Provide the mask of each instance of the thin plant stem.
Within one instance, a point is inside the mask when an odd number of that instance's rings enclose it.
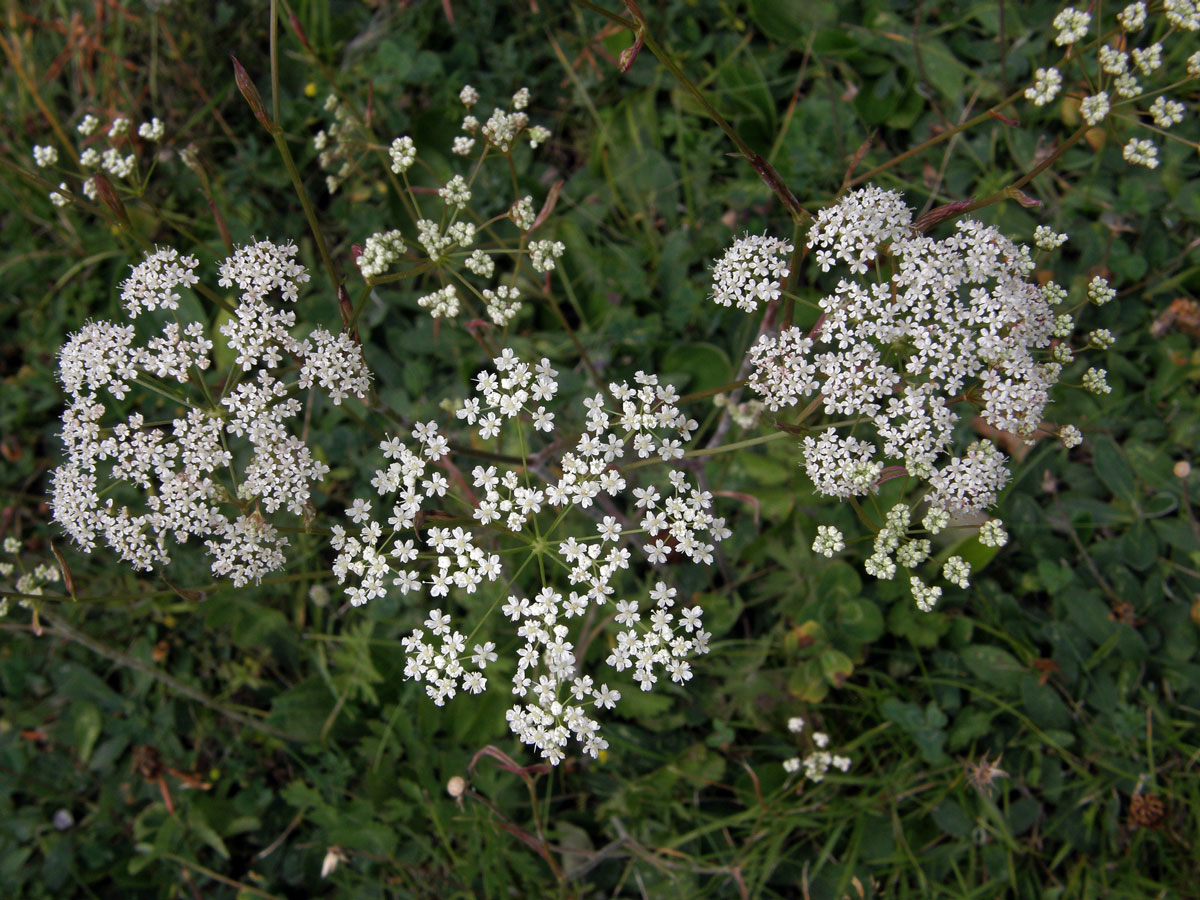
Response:
[[[683,455],[683,459],[710,456],[733,451],[774,441],[786,437],[792,436],[788,432],[780,431],[765,435],[715,447],[699,448],[687,451]],[[661,459],[653,458],[652,459],[640,460],[618,468],[623,472],[663,462]]]
[[[272,894],[246,883],[241,882],[173,853],[164,852],[159,854],[159,858],[173,862],[185,867],[228,886],[238,889],[239,894],[244,893],[267,900],[282,900],[276,895]]]
[[[277,123],[273,137],[303,208],[332,287],[336,290],[341,281],[329,252],[324,236],[296,165],[288,147],[284,136]]]
[[[689,79],[667,50],[651,33],[644,14],[635,0],[625,0],[625,5],[635,20],[631,21],[612,13],[590,0],[574,0],[580,5],[636,32],[646,47],[693,97],[705,112],[737,148],[742,157],[750,163],[764,182],[779,198],[794,220],[799,223],[809,220],[813,217],[800,203],[770,162],[751,148],[741,137],[736,130],[718,111],[694,82]]]
[[[995,118],[995,114],[1008,107],[1023,95],[1023,90],[1013,93],[998,104],[979,114],[897,155],[864,173],[847,181],[839,192],[838,197],[847,190],[871,179],[907,159],[917,155],[985,121]]]
[[[149,675],[170,690],[211,709],[224,717],[265,734],[288,742],[298,742],[304,738],[289,734],[223,704],[203,692],[184,683],[154,666],[139,659],[121,652],[80,631],[55,614],[41,609],[39,613],[41,620],[50,626],[51,633],[75,642],[97,654],[125,667]]]
[[[277,50],[277,37],[278,19],[277,0],[270,0],[270,13],[269,46],[272,95],[272,118],[277,124],[280,120],[280,106],[279,73]]]

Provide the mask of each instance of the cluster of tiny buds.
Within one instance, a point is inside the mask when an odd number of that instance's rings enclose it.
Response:
[[[814,749],[802,756],[791,757],[783,762],[783,769],[789,774],[794,774],[803,769],[805,778],[814,783],[822,782],[831,768],[836,769],[844,773],[848,771],[852,763],[851,758],[832,753],[827,749],[830,743],[830,738],[825,732],[815,731],[810,734]],[[788,732],[799,734],[803,732],[806,724],[802,717],[791,717],[787,723]]]
[[[129,178],[137,167],[136,153],[122,154],[115,144],[102,152],[94,146],[85,146],[78,153],[81,181],[80,190],[89,201],[96,201],[99,197],[95,179],[87,171],[98,168],[117,179]],[[165,126],[159,118],[155,117],[140,124],[137,130],[138,137],[150,142],[161,142],[165,135]],[[59,152],[53,145],[37,145],[32,148],[35,165],[41,168],[55,167],[59,161]],[[131,128],[130,119],[118,116],[111,124],[106,133],[109,140],[115,142],[128,136]],[[84,115],[76,127],[76,132],[83,138],[90,138],[100,130],[100,120],[90,113]],[[50,202],[57,207],[66,207],[71,201],[72,190],[66,181],[59,183],[57,189],[49,193]]]
[[[29,596],[18,600],[18,606],[28,607],[30,603],[29,597],[43,595],[45,586],[61,581],[61,572],[57,566],[46,563],[40,563],[28,570],[20,556],[22,549],[21,541],[15,536],[9,535],[4,538],[1,549],[5,555],[12,557],[12,559],[0,561],[0,577],[7,580],[17,576],[10,584],[13,592]],[[8,597],[0,597],[0,617],[7,615],[9,608]]]
[[[1200,51],[1193,52],[1186,62],[1187,77],[1166,76],[1167,87],[1142,86],[1138,78],[1153,78],[1164,66],[1164,40],[1175,33],[1200,31],[1200,6],[1192,0],[1166,0],[1160,11],[1166,25],[1165,35],[1142,46],[1135,46],[1147,25],[1150,14],[1146,3],[1139,0],[1124,7],[1116,16],[1120,32],[1112,43],[1101,43],[1097,50],[1099,76],[1087,74],[1088,89],[1094,91],[1079,100],[1079,113],[1088,126],[1099,126],[1115,108],[1131,106],[1136,100],[1154,101],[1138,112],[1152,123],[1151,130],[1168,137],[1168,130],[1185,119],[1185,104],[1162,95],[1161,91],[1200,76]],[[1066,47],[1071,58],[1081,57],[1073,48],[1088,37],[1094,11],[1067,7],[1059,12],[1054,20],[1056,46]],[[1037,68],[1033,82],[1025,91],[1025,97],[1036,106],[1043,106],[1053,101],[1062,89],[1064,77],[1057,67]],[[1159,165],[1158,148],[1152,139],[1130,137],[1121,151],[1126,162],[1153,169]],[[1198,149],[1193,141],[1175,138]],[[1163,34],[1163,29],[1150,29],[1155,34]]]

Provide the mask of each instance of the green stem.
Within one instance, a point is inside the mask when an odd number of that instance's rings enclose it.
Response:
[[[169,860],[228,886],[238,889],[240,895],[244,893],[268,900],[281,900],[277,896],[250,885],[231,878],[190,860],[169,852],[163,852],[158,854],[161,859]]]
[[[780,431],[765,435],[715,447],[694,449],[684,453],[683,458],[694,458],[720,454],[774,441],[791,435],[787,432]],[[619,468],[623,472],[662,462],[663,460],[656,458],[638,461]]]
[[[1085,124],[1078,129],[1039,165],[1010,185],[978,201],[974,202],[960,212],[966,214],[1000,201],[1011,198],[1018,190],[1057,161],[1069,148],[1082,139],[1092,126]]]
[[[700,89],[687,77],[662,44],[658,42],[650,32],[646,19],[635,0],[625,0],[627,8],[636,21],[631,21],[610,12],[590,0],[574,0],[580,5],[632,30],[641,37],[645,47],[658,59],[699,104],[705,112],[722,130],[756,171],[764,182],[779,198],[797,224],[812,219],[811,213],[804,209],[778,173],[768,160],[750,148],[733,127],[717,110]]]
[[[323,234],[295,163],[282,132],[276,123],[276,129],[272,134],[301,203],[332,286],[336,290],[341,282],[328,250]]]
[[[995,118],[995,114],[1004,109],[1023,96],[1023,89],[1012,94],[998,104],[980,114],[945,131],[930,139],[903,152],[863,174],[847,181],[839,193],[871,179],[880,173],[907,159],[935,146],[991,118]]]
[[[291,735],[226,706],[201,691],[178,680],[143,660],[123,653],[76,629],[55,614],[40,610],[40,617],[59,636],[80,644],[95,653],[121,665],[148,675],[158,681],[170,690],[207,707],[225,717],[248,727],[284,741],[302,741],[299,737]]]

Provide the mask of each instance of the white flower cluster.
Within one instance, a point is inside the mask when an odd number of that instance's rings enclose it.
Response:
[[[35,162],[38,167],[43,168],[55,165],[58,160],[58,152],[56,148],[48,145],[46,146],[35,145],[33,149],[33,157]]]
[[[436,192],[447,208],[440,220],[415,216],[416,235],[412,245],[419,247],[432,265],[413,266],[421,273],[430,268],[437,269],[438,289],[426,289],[416,302],[436,318],[456,317],[465,310],[470,317],[480,315],[475,304],[481,301],[488,318],[497,326],[506,327],[521,309],[519,283],[525,262],[537,275],[553,271],[566,248],[563,242],[547,239],[526,242],[526,236],[538,220],[533,196],[520,197],[509,206],[507,217],[521,234],[516,240],[483,249],[473,247],[478,238],[493,239],[494,228],[479,231],[486,220],[472,209],[473,189],[479,166],[495,149],[506,154],[515,138],[526,129],[534,146],[548,138],[550,132],[537,126],[528,129],[528,116],[522,111],[530,101],[528,89],[521,88],[512,98],[511,112],[497,109],[484,125],[469,111],[479,100],[479,92],[467,84],[458,95],[468,111],[462,121],[463,134],[454,138],[452,152],[459,156],[477,155],[475,167],[468,174],[451,174]],[[398,228],[368,236],[356,262],[366,279],[375,279],[405,255],[405,233]],[[340,124],[317,134],[318,149],[329,155],[329,163],[369,146],[364,135],[349,136],[360,125],[335,98],[326,105],[338,115]],[[417,160],[417,146],[408,135],[396,138],[388,149],[393,173],[405,174]],[[515,270],[500,277],[500,284],[491,281],[497,274],[496,259],[512,256],[518,262]],[[422,199],[414,193],[407,208],[419,212]],[[338,148],[328,148],[332,135],[339,140]],[[489,282],[480,285],[466,273]],[[346,162],[337,179],[350,171]],[[404,190],[413,191],[406,179]]]
[[[390,265],[397,261],[403,256],[405,249],[402,234],[398,229],[369,235],[357,260],[360,271],[364,278],[371,279],[384,273]]]
[[[430,314],[433,318],[452,317],[457,316],[460,310],[460,304],[456,286],[451,284],[418,299],[418,305],[422,308],[429,310]]]
[[[941,513],[955,517],[982,511],[994,504],[1008,478],[1005,456],[987,440],[953,453],[953,436],[959,413],[953,407],[967,399],[978,407],[983,421],[1000,430],[1030,438],[1039,425],[1070,348],[1055,340],[1070,336],[1074,327],[1070,315],[1056,315],[1054,306],[1067,296],[1053,281],[1042,288],[1029,281],[1033,263],[1027,248],[1014,244],[995,229],[971,220],[958,222],[954,234],[939,241],[912,228],[912,215],[899,194],[872,187],[849,194],[832,208],[820,212],[808,235],[822,270],[839,264],[850,270],[820,302],[822,314],[809,336],[794,326],[777,335],[764,334],[749,352],[750,384],[774,411],[814,398],[828,416],[851,420],[846,434],[833,427],[804,436],[802,450],[807,473],[819,493],[842,499],[873,494],[882,481],[900,474],[928,487],[926,500]],[[906,528],[883,528],[869,573],[890,578],[895,572],[892,554],[902,547]],[[916,545],[897,554],[896,561],[910,569],[926,560]],[[1060,247],[1067,235],[1040,228],[1036,235],[1040,247]],[[814,551],[832,555],[840,540],[819,531]],[[1102,282],[1088,291],[1097,298],[1107,297],[1107,283]],[[937,600],[931,589],[919,591],[923,607]],[[1087,376],[1089,389],[1102,390],[1097,376]]]
[[[777,299],[781,294],[782,281],[789,275],[789,258],[794,248],[789,242],[765,235],[748,235],[734,242],[713,268],[713,288],[712,299],[719,305],[727,307],[734,305],[746,312],[754,312],[760,302],[767,303]]]
[[[318,163],[321,169],[327,172],[326,181],[327,188],[331,194],[337,191],[355,170],[358,157],[368,149],[369,143],[366,138],[362,121],[349,105],[342,103],[335,94],[329,94],[324,101],[324,111],[332,113],[334,121],[314,135],[313,145],[318,154]],[[415,159],[415,150],[409,138],[397,138],[390,149],[393,171],[399,173],[406,171]]]
[[[39,563],[31,569],[26,567],[21,557],[22,546],[20,540],[12,535],[8,535],[0,548],[5,555],[12,556],[11,560],[0,561],[0,576],[7,584],[0,582],[2,586],[16,593],[32,596],[42,596],[46,585],[56,583],[61,580],[61,572],[57,566],[47,563]],[[8,597],[0,597],[0,618],[7,616],[9,609]],[[22,598],[17,601],[19,607],[27,607],[31,604],[29,598]]]
[[[820,387],[816,364],[812,360],[813,341],[796,328],[788,328],[775,337],[764,333],[750,350],[749,357],[752,367],[749,384],[753,389],[764,397],[766,406],[773,411],[794,405],[802,398],[818,393]]]
[[[1200,5],[1193,0],[1168,0],[1150,12],[1146,3],[1139,0],[1117,12],[1115,18],[1121,30],[1100,28],[1102,38],[1110,38],[1112,43],[1103,43],[1096,49],[1100,73],[1080,72],[1091,93],[1081,99],[1079,113],[1088,126],[1098,126],[1115,110],[1134,106],[1138,100],[1149,103],[1139,112],[1153,122],[1153,130],[1162,133],[1183,121],[1186,110],[1185,104],[1161,95],[1189,80],[1180,74],[1161,75],[1164,63],[1164,41],[1176,35],[1200,30]],[[1068,7],[1059,12],[1053,23],[1057,30],[1056,45],[1070,47],[1087,38],[1093,13]],[[1057,96],[1063,84],[1063,75],[1056,67],[1036,69],[1033,83],[1025,90],[1025,97],[1037,106],[1043,106]],[[1159,162],[1157,145],[1149,138],[1129,138],[1123,148],[1123,157],[1130,164],[1156,168]],[[1187,63],[1187,77],[1200,77],[1200,50],[1190,56]],[[1082,55],[1072,50],[1068,59],[1083,65]],[[1139,79],[1159,78],[1160,84],[1143,84]],[[1148,42],[1138,47],[1139,38]],[[1161,17],[1161,23],[1150,22]]]
[[[1062,82],[1062,77],[1057,68],[1050,67],[1048,68],[1038,68],[1035,73],[1034,83],[1025,92],[1025,97],[1036,106],[1043,106],[1053,101],[1061,90]]]
[[[815,783],[822,782],[831,767],[846,773],[853,761],[848,757],[834,754],[827,749],[830,742],[828,734],[815,730],[810,737],[815,748],[802,757],[798,756],[787,759],[782,764],[786,773],[793,774],[803,769],[805,777]],[[805,724],[803,718],[795,717],[788,720],[788,730],[793,733],[802,733]]]
[[[144,122],[139,126],[138,135],[147,140],[154,142],[158,142],[162,140],[165,134],[165,126],[159,118],[153,117],[150,121]]]
[[[511,586],[525,566],[508,562],[507,553],[522,546],[538,559],[541,585],[527,595],[510,592],[500,612],[515,624],[521,641],[511,690],[520,700],[507,715],[513,732],[553,764],[561,761],[572,738],[592,757],[607,746],[586,706],[612,708],[621,693],[583,674],[571,634],[590,607],[615,604],[618,632],[606,663],[647,691],[664,675],[679,684],[692,678],[688,657],[708,651],[699,608],[677,609],[676,590],[660,579],[649,592],[649,610],[621,591],[622,572],[632,574],[634,553],[641,550],[650,566],[662,566],[676,557],[711,565],[715,544],[730,534],[723,519],[711,515],[712,494],[690,487],[683,471],[669,471],[668,486],[633,487],[619,465],[629,456],[675,460],[698,425],[678,410],[676,393],[653,376],[638,372],[634,386],[618,381],[583,402],[587,412],[584,433],[553,462],[528,445],[537,432],[553,434],[557,421],[548,408],[558,392],[557,373],[547,359],[531,365],[507,350],[475,380],[475,392],[456,414],[484,442],[501,441],[507,432],[524,450],[525,466],[475,465],[461,497],[450,493],[448,480],[430,467],[443,462],[450,445],[434,423],[417,424],[411,435],[420,447],[412,451],[396,436],[380,444],[391,464],[376,472],[372,483],[380,497],[388,528],[372,517],[372,503],[358,498],[346,512],[356,530],[334,526],[335,572],[353,604],[360,605],[395,588],[402,594],[424,591],[439,599],[456,590],[469,595],[502,578]],[[437,609],[424,624],[440,644],[418,628],[406,641],[408,677],[424,681],[429,696],[440,705],[459,691],[482,692],[486,683],[481,670],[496,657],[490,641],[467,653],[465,638],[450,629],[449,615]],[[429,503],[460,502],[480,530],[473,533],[460,525],[417,529],[418,522],[449,515]],[[631,494],[632,508],[622,512],[615,502]],[[496,542],[509,545],[502,554],[486,548]],[[551,581],[557,571],[565,576],[563,588]]]
[[[198,282],[198,276],[194,273],[199,261],[192,255],[182,256],[173,248],[157,249],[131,270],[131,274],[121,285],[121,299],[130,317],[135,319],[143,310],[152,311],[158,308],[176,310],[180,295],[175,290],[181,286],[190,287]]]
[[[122,153],[116,144],[128,138],[131,122],[127,117],[117,117],[105,134],[114,144],[101,151],[94,146],[82,146],[78,152],[80,190],[87,199],[94,202],[99,198],[95,178],[87,172],[98,168],[117,179],[128,179],[137,169],[137,153]],[[139,125],[138,134],[141,138],[154,142],[161,141],[165,135],[165,125],[156,117]],[[33,148],[34,161],[40,167],[55,166],[59,161],[59,151],[53,146],[39,146]],[[85,114],[76,126],[76,132],[83,138],[90,138],[100,130],[100,120],[92,114]],[[71,202],[72,188],[66,181],[58,183],[58,190],[49,192],[49,199],[57,207],[64,207]]]
[[[752,383],[772,403],[786,407],[819,392],[827,414],[862,417],[874,423],[885,456],[903,464],[911,476],[930,478],[935,461],[949,448],[956,418],[950,404],[974,388],[983,400],[981,415],[993,427],[1028,436],[1037,428],[1060,367],[1038,361],[1036,354],[1050,345],[1056,317],[1046,292],[1026,280],[1033,266],[1028,252],[991,228],[974,221],[959,221],[956,234],[941,241],[884,222],[911,222],[900,195],[871,189],[845,197],[836,216],[822,212],[809,235],[812,246],[842,246],[835,252],[855,273],[886,239],[889,243],[889,268],[876,280],[840,279],[834,293],[820,300],[823,316],[812,341],[794,330],[761,342]],[[814,482],[841,484],[835,495],[863,494],[874,487],[863,478],[872,465],[882,465],[874,446],[854,438],[842,440],[828,434],[806,441],[806,464],[822,473]],[[994,483],[990,464],[969,456],[956,461],[985,483]],[[986,507],[990,491],[973,492]],[[955,509],[983,508],[955,503]]]
[[[530,262],[535,271],[543,274],[552,271],[556,268],[556,260],[561,257],[565,250],[565,246],[561,241],[539,240],[531,243],[528,247]]]
[[[358,346],[318,328],[307,341],[297,342],[289,335],[294,319],[273,309],[276,297],[294,301],[308,273],[294,261],[295,247],[263,241],[237,251],[221,266],[222,286],[237,286],[241,296],[233,317],[220,329],[238,355],[242,374],[259,367],[255,376],[226,384],[219,398],[202,383],[214,349],[203,322],[169,322],[142,347],[135,346],[135,326],[91,321],[68,340],[59,353],[59,378],[71,401],[63,415],[62,437],[67,459],[52,475],[53,517],[85,551],[92,551],[100,537],[137,570],[147,571],[170,562],[169,539],[183,543],[195,536],[208,547],[214,574],[244,586],[283,566],[286,541],[261,515],[283,508],[296,515],[308,514],[311,487],[329,471],[285,425],[303,409],[291,388],[273,373],[285,352],[304,357],[298,388],[318,383],[339,402],[349,394],[364,397],[369,377]],[[178,309],[177,286],[195,284],[195,259],[158,249],[138,264],[122,286],[122,298],[131,317],[159,308]],[[174,398],[171,384],[201,386],[202,400],[177,402],[191,406],[166,428],[148,424],[139,411],[112,427],[102,426],[104,393],[123,401],[134,382]],[[235,473],[228,439],[245,437],[250,445],[249,461]],[[144,507],[137,511],[119,500],[141,494]]]

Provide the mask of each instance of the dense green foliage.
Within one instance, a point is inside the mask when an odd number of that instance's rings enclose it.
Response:
[[[1047,439],[1020,451],[997,511],[1013,537],[999,552],[970,539],[958,547],[978,568],[970,590],[949,590],[935,613],[918,613],[904,585],[865,577],[857,558],[827,560],[810,551],[817,523],[868,536],[853,512],[816,496],[789,438],[714,457],[705,470],[735,530],[712,572],[682,574],[716,640],[689,683],[622,700],[602,760],[572,759],[547,772],[508,734],[503,690],[436,707],[404,676],[399,641],[426,613],[393,597],[343,608],[323,539],[299,533],[287,575],[239,591],[213,582],[204,561],[183,556],[167,576],[143,576],[73,548],[48,523],[45,476],[60,455],[55,351],[87,319],[119,315],[117,286],[148,244],[195,252],[208,269],[226,253],[214,208],[237,245],[253,237],[295,238],[314,277],[303,315],[334,328],[340,316],[295,192],[273,143],[238,92],[222,47],[232,49],[272,105],[267,3],[74,5],[48,1],[10,9],[4,27],[0,336],[0,532],[21,538],[23,566],[65,561],[76,597],[38,600],[37,615],[12,600],[0,627],[0,893],[7,897],[1000,897],[1192,897],[1200,875],[1200,524],[1192,501],[1200,476],[1185,466],[1200,443],[1200,323],[1175,300],[1200,293],[1200,155],[1169,142],[1155,171],[1125,165],[1121,121],[1096,129],[1022,189],[1030,202],[1002,201],[977,214],[1022,241],[1041,223],[1071,234],[1053,274],[1073,291],[1105,272],[1120,295],[1083,322],[1118,336],[1104,357],[1111,395],[1064,391],[1052,415],[1086,434],[1073,451]],[[554,132],[544,154],[521,153],[512,177],[537,198],[564,181],[548,236],[562,241],[562,318],[540,305],[510,333],[512,347],[562,363],[565,383],[586,383],[576,343],[605,371],[657,370],[687,393],[735,380],[754,323],[709,301],[709,267],[735,235],[766,230],[792,237],[788,212],[692,96],[645,47],[624,74],[615,62],[634,37],[582,4],[459,2],[400,4],[294,0],[310,52],[280,18],[278,115],[336,260],[353,275],[350,246],[391,225],[400,204],[368,165],[330,196],[311,145],[332,89],[370,108],[374,130],[447,149],[462,115],[456,92],[469,81],[488,99],[530,87],[533,118]],[[643,6],[654,36],[749,146],[769,160],[806,209],[822,209],[847,182],[1017,92],[1054,54],[1051,5],[681,0]],[[879,173],[873,183],[904,191],[914,207],[988,196],[1031,169],[1078,126],[1078,111],[1067,100],[1040,108],[1024,103]],[[49,113],[71,126],[87,108],[164,119],[168,136],[142,197],[124,196],[128,226],[104,206],[54,208],[29,149],[50,139]],[[469,329],[432,321],[404,291],[379,287],[356,323],[383,401],[416,419],[463,390],[483,358]],[[314,422],[333,470],[317,503],[342,508],[370,478],[375,434],[350,405],[322,407]],[[817,785],[787,777],[780,763],[810,741],[786,730],[793,715],[822,728],[854,764]],[[693,414],[711,431],[722,412],[704,399]],[[205,180],[177,159],[189,143],[197,148]],[[733,426],[728,442],[760,434]]]

